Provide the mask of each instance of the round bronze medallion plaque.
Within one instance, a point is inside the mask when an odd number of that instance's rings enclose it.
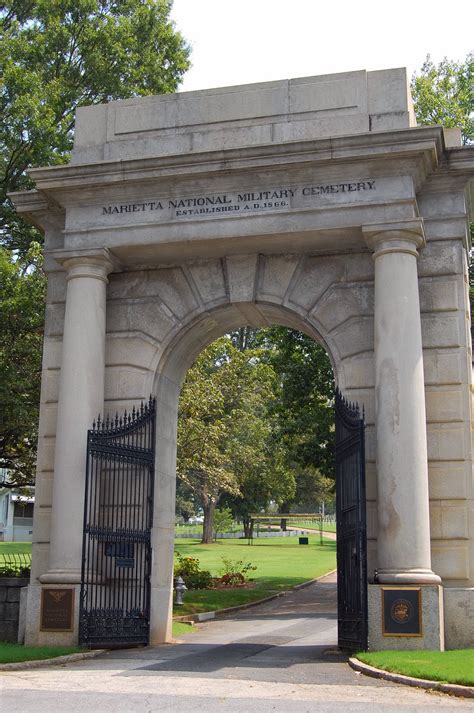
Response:
[[[390,610],[391,616],[393,620],[400,624],[404,624],[408,622],[412,618],[413,614],[413,608],[411,603],[406,599],[396,599],[393,603]]]

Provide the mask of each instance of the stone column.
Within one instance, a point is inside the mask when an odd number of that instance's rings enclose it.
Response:
[[[58,403],[52,505],[49,571],[40,577],[42,583],[76,584],[80,582],[83,522],[83,513],[87,433],[97,415],[103,411],[104,392],[106,294],[107,275],[112,270],[112,263],[105,250],[91,256],[57,258],[67,270],[67,290]]]
[[[378,528],[377,551],[379,582],[397,584],[436,584],[441,581],[431,568],[426,420],[423,361],[417,267],[418,248],[425,244],[422,221],[416,219],[396,223],[366,226],[363,232],[369,247],[374,251],[375,273],[375,400],[377,479],[378,493]]]

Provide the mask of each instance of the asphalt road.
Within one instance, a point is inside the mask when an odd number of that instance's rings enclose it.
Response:
[[[379,710],[385,713],[433,713],[437,711],[474,711],[472,702],[371,679],[352,671],[336,648],[335,582],[333,576],[316,584],[224,620],[217,620],[201,624],[195,632],[186,636],[177,644],[108,653],[97,658],[73,664],[0,674],[1,710],[10,713],[69,713],[176,712],[303,713],[322,711],[329,713],[371,713]]]

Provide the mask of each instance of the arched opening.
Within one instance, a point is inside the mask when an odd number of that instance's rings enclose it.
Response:
[[[156,643],[169,640],[171,635],[173,556],[175,521],[176,457],[178,407],[180,390],[187,371],[201,352],[219,337],[249,324],[254,328],[280,325],[303,333],[324,347],[329,357],[338,387],[343,388],[341,376],[338,372],[339,356],[332,353],[323,337],[311,323],[292,310],[278,305],[248,303],[239,303],[217,308],[200,316],[180,332],[164,353],[157,370],[155,388],[157,399],[157,411],[156,480],[153,535],[152,539],[154,548],[151,596],[151,642]],[[355,570],[347,576],[356,577]]]

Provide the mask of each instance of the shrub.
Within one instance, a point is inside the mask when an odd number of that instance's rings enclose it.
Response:
[[[26,566],[16,567],[8,564],[0,563],[0,578],[8,578],[12,577],[25,578],[29,578],[31,573],[31,566]]]
[[[212,587],[213,581],[212,574],[208,571],[200,569],[199,559],[189,556],[184,556],[177,552],[177,562],[174,569],[174,576],[176,577],[181,576],[183,579],[188,589],[204,589]]]
[[[234,561],[227,558],[222,558],[223,566],[221,569],[221,575],[218,581],[225,586],[237,586],[245,583],[248,579],[247,572],[254,571],[258,568],[249,562],[244,563],[243,560],[236,560]]]
[[[10,577],[29,578],[31,571],[31,554],[25,553],[2,553],[0,556],[0,577]]]

